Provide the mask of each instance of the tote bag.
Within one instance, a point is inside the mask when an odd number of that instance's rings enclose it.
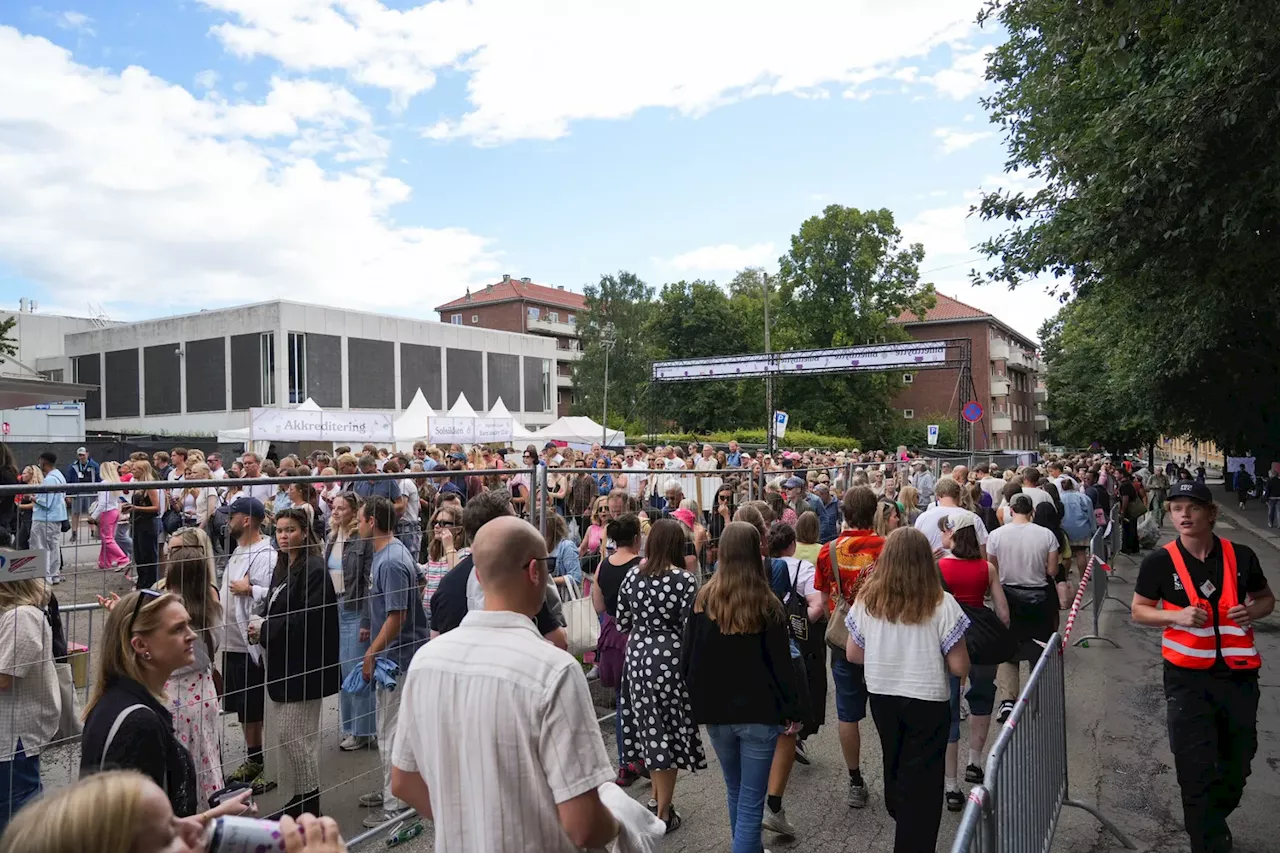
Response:
[[[61,701],[61,709],[58,727],[54,739],[61,742],[79,739],[83,729],[77,692],[74,683],[72,669],[70,663],[54,663]]]
[[[600,635],[600,624],[591,599],[583,596],[581,589],[572,578],[567,578],[565,587],[573,597],[563,604],[563,608],[569,653],[578,658],[588,651],[596,649]]]

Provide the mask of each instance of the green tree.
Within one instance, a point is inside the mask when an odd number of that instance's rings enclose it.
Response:
[[[808,218],[792,238],[789,252],[780,259],[781,338],[789,348],[821,348],[872,344],[906,339],[906,333],[891,321],[906,310],[921,314],[935,303],[933,286],[919,281],[919,265],[925,254],[921,244],[902,245],[902,236],[889,209],[867,211],[830,204],[821,215]],[[896,381],[888,374],[855,374],[783,379],[776,390],[780,408],[786,408],[796,426],[820,432],[857,435],[869,445],[890,439],[896,426],[889,410]]]
[[[18,351],[16,342],[12,336],[17,321],[16,316],[12,315],[0,322],[0,356],[16,357]]]
[[[1008,171],[1029,175],[1037,190],[1001,189],[984,195],[977,210],[984,219],[1009,223],[1005,231],[981,247],[997,264],[975,278],[1014,287],[1048,273],[1064,293],[1119,312],[1081,311],[1093,324],[1076,337],[1063,332],[1063,353],[1084,346],[1088,333],[1113,338],[1121,354],[1108,369],[1110,386],[1140,393],[1125,400],[1167,433],[1214,439],[1224,448],[1273,458],[1280,449],[1280,401],[1273,392],[1280,377],[1280,290],[1272,284],[1280,257],[1280,75],[1280,21],[1273,6],[1236,0],[1092,0],[1073,4],[1055,0],[989,0],[979,20],[998,23],[1009,37],[990,57],[987,75],[998,88],[984,104],[1009,141]]]
[[[604,406],[605,350],[601,342],[603,331],[610,325],[615,342],[608,358],[608,399],[610,424],[645,419],[653,348],[648,340],[647,328],[653,305],[653,289],[631,272],[621,271],[616,275],[602,275],[598,284],[585,286],[586,311],[579,324],[583,353],[574,370],[574,413],[600,419]]]
[[[648,338],[662,358],[694,358],[736,354],[744,351],[746,332],[745,320],[724,290],[714,283],[700,281],[665,284],[651,313]],[[743,386],[760,387],[760,380],[673,383],[662,387],[659,409],[664,418],[673,421],[683,429],[699,433],[738,427],[749,422],[753,414],[762,419],[762,413],[745,413]]]

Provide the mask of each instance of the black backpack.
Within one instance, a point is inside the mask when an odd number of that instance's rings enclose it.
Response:
[[[807,614],[808,605],[806,599],[797,589],[800,570],[800,562],[797,558],[795,577],[790,576],[790,568],[788,564],[788,576],[790,580],[790,593],[783,602],[785,612],[791,637],[799,643],[808,643],[811,627]]]

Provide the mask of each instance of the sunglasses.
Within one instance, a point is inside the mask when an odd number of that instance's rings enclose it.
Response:
[[[137,599],[127,626],[127,633],[132,634],[134,625],[142,608],[144,600],[151,599],[158,599],[164,594],[160,591],[149,588],[144,588],[139,591]]]
[[[435,528],[457,527],[457,522],[453,520],[438,519],[431,524]]]

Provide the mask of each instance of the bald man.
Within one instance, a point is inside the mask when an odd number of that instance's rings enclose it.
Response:
[[[608,846],[620,827],[600,800],[596,789],[614,776],[601,736],[585,676],[575,657],[541,639],[532,619],[542,607],[548,577],[546,544],[536,529],[525,521],[510,516],[493,519],[479,530],[471,548],[478,577],[484,591],[484,609],[469,611],[457,628],[431,641],[414,657],[404,681],[401,716],[412,723],[398,728],[393,757],[392,792],[435,822],[436,848],[465,853],[523,853],[530,850],[569,853]]]

